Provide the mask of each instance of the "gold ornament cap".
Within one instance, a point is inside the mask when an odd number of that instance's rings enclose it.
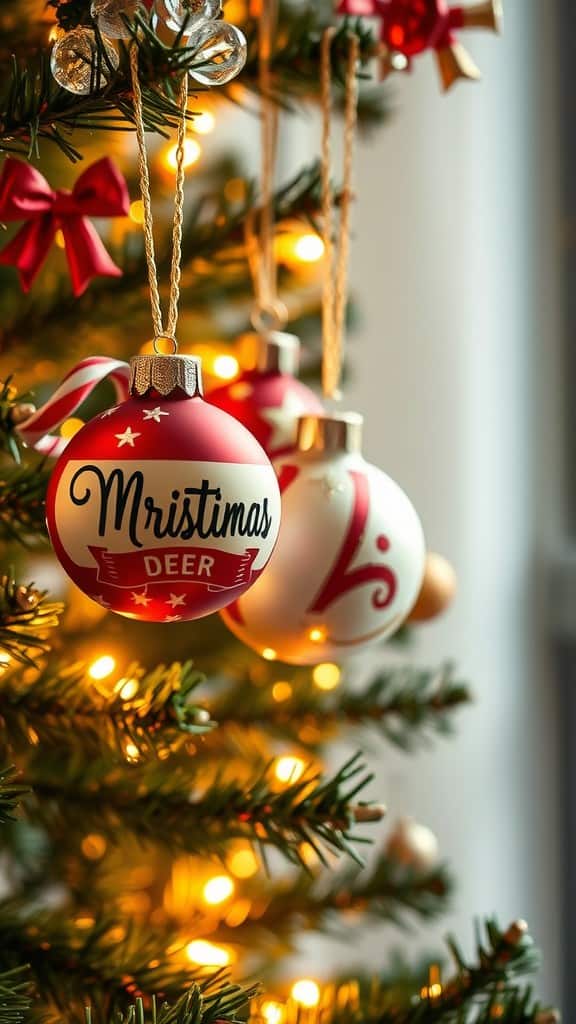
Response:
[[[340,412],[328,413],[302,416],[298,419],[296,449],[301,452],[336,453],[357,453],[362,451],[363,421],[362,415],[352,412]]]
[[[130,362],[130,394],[140,397],[145,397],[154,390],[164,398],[178,391],[190,397],[203,397],[201,360],[197,357],[185,355],[150,355],[146,354],[133,357]]]
[[[265,334],[256,334],[256,370],[262,374],[271,373],[276,373],[296,376],[299,370],[300,356],[300,342],[297,336],[289,333],[278,331],[271,331]]]

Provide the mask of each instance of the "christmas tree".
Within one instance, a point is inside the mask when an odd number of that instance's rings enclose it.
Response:
[[[2,82],[0,218],[10,226],[0,257],[4,371],[0,397],[2,574],[0,582],[0,836],[4,882],[0,907],[0,1019],[159,1020],[195,1024],[249,1020],[264,1024],[403,1024],[409,1022],[552,1024],[558,1014],[539,1005],[526,979],[539,961],[523,921],[477,923],[476,950],[468,956],[456,940],[425,962],[411,962],[386,951],[368,968],[294,979],[287,958],[308,932],[343,937],[377,922],[423,925],[447,910],[453,883],[431,831],[411,820],[389,823],[364,755],[376,739],[409,752],[449,731],[471,693],[450,665],[421,669],[410,664],[410,631],[442,610],[454,589],[450,567],[436,555],[425,559],[416,514],[401,491],[370,466],[364,473],[401,512],[376,538],[380,561],[355,558],[371,526],[362,491],[357,417],[322,413],[318,396],[295,379],[295,334],[304,342],[303,377],[313,385],[323,361],[324,393],[333,396],[341,384],[341,342],[346,311],[346,272],[354,133],[380,127],[387,115],[386,77],[434,54],[444,88],[479,74],[459,35],[467,28],[497,27],[498,3],[451,9],[436,0],[351,0],[340,3],[287,3],[204,0],[11,0],[0,11]],[[337,507],[348,493],[329,457],[354,458],[355,514],[340,539],[325,520],[307,551],[298,549],[285,523],[309,458],[328,461],[315,505]],[[369,591],[371,617],[390,614],[366,665],[338,655],[328,611],[353,590]],[[282,124],[317,106],[324,112],[324,143],[292,180],[273,175]],[[239,106],[259,115],[246,130],[263,150],[248,173],[224,134],[212,160],[199,161],[203,135],[232,124]],[[136,558],[97,547],[82,515],[101,486],[101,535],[127,528]],[[276,552],[278,485],[265,455],[248,434],[230,432],[220,408],[237,415],[275,457],[285,510]],[[223,486],[181,484],[193,461],[218,466],[238,500],[229,506]],[[201,356],[208,402],[200,400],[197,362],[172,362],[161,381],[153,353],[176,343],[182,355]],[[331,183],[330,121],[341,116],[345,126],[343,180]],[[290,567],[312,576],[314,620],[300,610]],[[374,625],[365,608],[349,605],[341,619],[343,656],[352,653],[351,621]],[[323,535],[341,547],[337,573],[315,576]],[[332,745],[347,737],[359,752],[330,770],[323,765]],[[45,513],[49,480],[48,513],[55,551],[81,589],[64,577],[48,542]],[[99,564],[75,574],[84,545]],[[144,468],[154,462],[155,492],[144,494]],[[403,560],[392,562],[402,532],[409,536]],[[128,398],[126,360],[133,356],[132,397]]]

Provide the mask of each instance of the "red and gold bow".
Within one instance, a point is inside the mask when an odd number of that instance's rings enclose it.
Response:
[[[95,275],[119,277],[123,273],[111,259],[94,227],[87,218],[126,216],[129,211],[129,197],[125,179],[109,158],[105,157],[88,167],[78,179],[72,190],[52,190],[45,178],[29,164],[12,158],[6,160],[0,178],[0,222],[26,221],[14,237],[0,253],[0,264],[17,266],[23,291],[28,292],[43,264],[58,229],[62,230],[74,296],[81,296]]]
[[[339,14],[376,17],[380,20],[380,40],[383,47],[382,70],[384,75],[395,69],[409,69],[412,58],[426,50],[435,51],[443,86],[446,90],[459,78],[480,78],[480,73],[472,59],[455,35],[460,29],[483,28],[498,31],[501,19],[501,0],[485,0],[472,6],[452,5],[446,0],[339,0],[337,10]]]

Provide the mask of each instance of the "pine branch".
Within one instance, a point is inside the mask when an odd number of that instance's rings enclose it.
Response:
[[[50,473],[50,469],[44,461],[30,466],[0,466],[0,542],[17,542],[26,548],[46,538],[46,530],[44,505],[46,489]]]
[[[495,920],[488,920],[485,925],[485,938],[478,933],[476,961],[467,961],[453,939],[448,939],[448,945],[455,967],[455,975],[440,987],[426,987],[404,1007],[386,1005],[386,991],[377,994],[372,990],[372,1011],[367,1015],[361,1012],[359,1018],[364,1023],[382,1024],[449,1024],[488,1024],[495,1019],[524,1024],[540,1024],[547,1019],[551,1023],[554,1018],[542,1016],[548,1012],[533,1004],[530,993],[515,984],[515,979],[535,970],[538,964],[538,958],[524,922],[515,922],[506,931],[502,931]],[[336,1012],[332,1024],[344,1024],[344,1014]]]
[[[28,1016],[32,1001],[30,993],[31,989],[31,983],[28,968],[24,967],[18,967],[0,973],[0,1024],[21,1024]]]
[[[59,618],[64,606],[60,603],[49,600],[45,592],[40,592],[35,589],[34,584],[19,584],[10,576],[0,576],[0,650],[10,656],[14,661],[33,666],[35,662],[33,657],[49,650],[50,646],[47,636],[47,631],[59,626]]]
[[[111,691],[101,690],[88,678],[85,664],[47,664],[37,674],[8,672],[0,685],[1,731],[14,753],[29,751],[31,730],[40,749],[56,750],[89,767],[95,756],[109,767],[120,761],[125,762],[128,749],[136,749],[140,761],[152,758],[163,758],[183,747],[192,736],[202,736],[214,727],[201,707],[193,701],[195,691],[205,678],[190,663],[161,666],[147,673],[137,662],[130,665]]]
[[[21,800],[29,792],[28,787],[15,783],[17,773],[13,767],[0,769],[0,824],[5,824],[15,820],[14,813]]]
[[[392,666],[383,669],[361,689],[348,689],[344,683],[329,693],[321,691],[312,685],[309,671],[297,671],[290,681],[291,694],[288,700],[275,701],[273,684],[278,670],[269,669],[270,684],[256,687],[248,674],[242,677],[238,683],[208,702],[211,714],[222,727],[221,733],[225,734],[226,728],[252,726],[284,739],[288,738],[309,749],[318,749],[333,737],[335,730],[343,725],[375,729],[392,744],[406,751],[412,751],[429,742],[430,734],[445,735],[451,731],[451,715],[472,701],[470,690],[454,677],[454,668],[448,664],[437,670],[423,670],[408,666]],[[219,735],[214,738],[217,746]]]
[[[355,823],[380,821],[384,812],[381,806],[361,803],[357,798],[373,777],[366,772],[357,754],[332,776],[324,779],[318,771],[310,770],[297,781],[278,789],[267,769],[256,777],[243,780],[235,769],[233,778],[226,778],[224,767],[218,776],[203,780],[195,774],[192,757],[187,768],[158,761],[142,766],[129,763],[112,771],[108,762],[84,761],[80,766],[55,751],[32,747],[27,761],[22,760],[24,782],[34,791],[25,806],[29,817],[56,836],[78,827],[79,820],[87,831],[101,832],[112,844],[117,843],[119,829],[124,829],[145,844],[157,843],[177,852],[223,855],[230,840],[243,839],[256,842],[264,859],[268,848],[277,849],[288,861],[305,866],[305,848],[310,846],[325,865],[327,852],[345,853],[359,864],[364,863],[354,845],[367,840],[351,832]]]
[[[72,160],[79,160],[83,153],[69,140],[73,130],[125,130],[133,125],[134,117],[127,43],[119,41],[119,68],[113,71],[107,64],[101,39],[97,36],[90,70],[94,88],[89,96],[77,96],[60,88],[52,77],[49,65],[49,49],[45,48],[44,39],[39,39],[38,56],[28,56],[20,63],[15,58],[3,76],[5,84],[0,96],[0,151],[38,156],[40,142],[54,143]],[[165,135],[177,124],[176,80],[181,73],[204,66],[205,59],[191,36],[187,46],[181,33],[170,46],[165,44],[152,31],[150,18],[137,15],[131,28],[133,38],[138,39],[140,76],[143,89],[144,119],[148,130]],[[297,101],[318,99],[320,48],[322,30],[331,19],[326,17],[326,9],[298,12],[286,4],[280,17],[278,36],[281,41],[273,60],[273,97],[287,109]],[[249,45],[249,57],[245,70],[233,84],[216,91],[238,103],[238,85],[255,94],[259,92],[257,47],[258,25],[252,20],[245,26]],[[332,50],[332,73],[336,83],[343,83],[348,48],[347,37],[350,26],[345,21],[336,33]],[[74,4],[78,17],[64,19],[63,14],[71,4],[61,4],[57,10],[67,28],[79,23],[93,27],[89,0],[78,0]],[[359,21],[352,26],[359,33],[361,62],[365,63],[373,57],[375,50],[374,36]],[[370,119],[374,120],[376,108],[372,95],[369,106]],[[198,83],[194,83],[195,92],[205,91]]]
[[[0,451],[5,451],[16,464],[20,464],[22,443],[15,429],[18,423],[32,413],[34,407],[30,403],[30,394],[20,395],[14,385],[12,377],[8,377],[5,381],[0,382]]]
[[[263,940],[275,945],[281,940],[293,948],[295,939],[304,931],[320,931],[340,940],[349,941],[351,927],[361,927],[370,922],[385,922],[405,926],[410,914],[428,922],[446,912],[452,889],[452,882],[445,865],[425,871],[403,868],[383,853],[369,871],[348,870],[335,875],[302,873],[294,883],[284,882],[268,896],[260,879],[256,879],[253,890],[247,887],[243,890],[248,898],[254,897],[257,915],[253,921],[249,916],[240,929],[220,925],[215,934],[218,941],[234,941],[249,945]]]
[[[73,1003],[79,1006],[90,1001],[101,1018],[127,1010],[131,1002],[144,991],[177,997],[195,981],[206,1004],[207,1020],[219,1002],[223,1015],[228,1011],[232,1016],[254,992],[229,985],[221,970],[206,977],[205,970],[193,968],[185,954],[185,945],[172,942],[170,954],[161,946],[154,930],[135,930],[129,920],[120,920],[104,915],[97,923],[81,916],[71,921],[66,907],[59,913],[43,913],[25,908],[14,900],[2,906],[0,916],[0,966],[9,968],[15,961],[27,961],[42,1004],[51,1003],[60,1011],[70,1010]]]

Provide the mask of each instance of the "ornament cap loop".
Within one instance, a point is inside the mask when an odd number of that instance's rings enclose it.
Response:
[[[130,393],[135,396],[145,397],[153,390],[164,398],[178,391],[190,397],[202,397],[203,393],[201,365],[201,360],[197,357],[185,355],[141,355],[133,357],[130,363]]]
[[[300,341],[294,334],[274,330],[263,334],[256,335],[256,370],[260,373],[278,373],[296,376],[298,372],[300,359]]]
[[[298,418],[297,438],[296,447],[300,452],[316,452],[347,453],[362,452],[363,417],[359,414],[352,412],[338,412],[319,415],[308,415]]]

